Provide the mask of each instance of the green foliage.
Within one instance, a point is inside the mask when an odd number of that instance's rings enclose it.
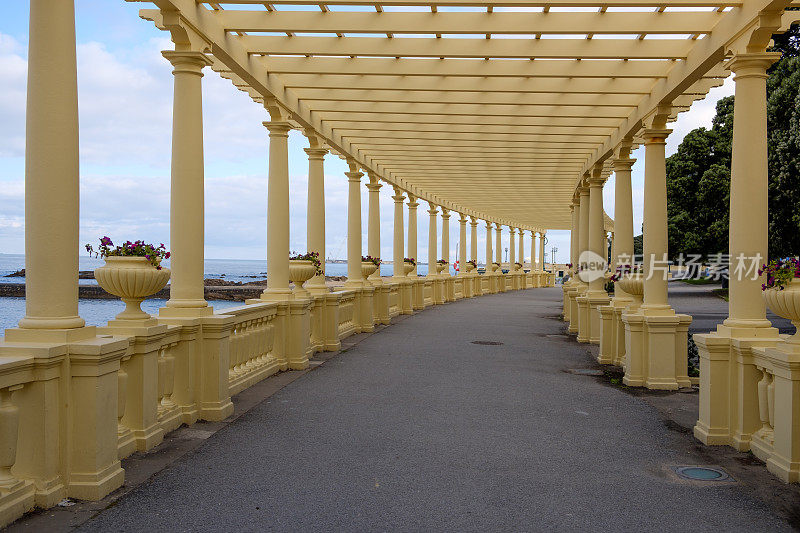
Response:
[[[667,177],[669,248],[670,257],[675,258],[679,254],[699,254],[707,258],[711,254],[728,252],[730,170],[732,145],[734,97],[727,97],[718,101],[711,129],[699,128],[686,135],[677,152],[666,161]],[[784,55],[770,70],[767,82],[768,152],[769,180],[769,255],[774,258],[800,254],[800,94],[800,31],[794,25],[788,33],[775,37],[775,49]]]

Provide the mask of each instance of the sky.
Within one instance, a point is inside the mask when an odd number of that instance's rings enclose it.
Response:
[[[139,9],[150,5],[119,0],[76,0],[76,18],[80,125],[81,243],[94,242],[105,234],[118,241],[142,239],[149,242],[169,242],[169,202],[173,75],[169,64],[160,53],[173,48],[167,34],[137,16]],[[221,259],[264,259],[266,255],[268,133],[261,123],[268,118],[265,109],[207,68],[203,82],[205,165],[205,257]],[[0,253],[24,253],[24,170],[28,19],[28,2],[8,2],[0,22]],[[330,154],[325,159],[326,217],[326,257],[346,258],[347,183],[345,162]],[[300,131],[292,131],[289,140],[291,250],[306,250],[307,155],[302,150],[309,145]],[[684,135],[698,126],[710,127],[717,99],[734,93],[731,78],[671,124],[674,131],[668,139],[667,155],[674,153]],[[381,224],[381,258],[392,260],[393,218],[392,188],[386,183],[380,192]],[[637,159],[632,178],[635,235],[641,232],[643,196],[644,148],[640,148],[631,155]],[[550,230],[546,250],[548,262],[554,249],[557,263],[569,260],[569,231]],[[418,217],[418,257],[427,260],[428,205],[421,202]],[[613,174],[604,187],[604,207],[612,219],[614,211],[614,179]],[[457,259],[458,215],[450,218],[450,261]],[[367,190],[362,188],[363,254],[367,253]],[[478,225],[478,256],[481,263],[485,256],[485,224]],[[530,255],[530,233],[525,234],[526,261]],[[503,232],[503,248],[508,246],[508,229]]]

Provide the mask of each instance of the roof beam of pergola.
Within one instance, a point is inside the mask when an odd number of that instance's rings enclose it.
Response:
[[[636,79],[604,78],[583,79],[580,83],[575,83],[573,78],[539,78],[509,77],[504,79],[490,78],[480,76],[454,78],[441,76],[415,77],[367,75],[315,74],[283,74],[287,87],[292,89],[361,90],[375,91],[384,90],[393,90],[411,92],[462,92],[466,91],[483,93],[510,92],[521,94],[563,94],[567,91],[571,94],[601,94],[605,95],[624,94],[648,94],[654,83],[653,79],[643,78]]]
[[[214,13],[220,25],[232,32],[382,34],[494,34],[517,35],[552,34],[661,34],[703,34],[717,23],[724,14],[716,11],[696,12],[473,12],[379,12],[266,11],[260,12],[228,10]]]
[[[376,102],[399,102],[441,104],[519,105],[576,106],[601,106],[635,108],[640,97],[628,95],[574,94],[520,94],[511,92],[486,94],[474,91],[452,92],[443,94],[433,91],[420,91],[412,92],[393,90],[368,90],[344,88],[334,91],[323,89],[296,89],[299,99],[309,101]]]
[[[324,4],[328,6],[420,6],[486,7],[490,3],[494,8],[502,7],[546,7],[550,8],[573,7],[643,7],[660,8],[666,5],[673,7],[736,7],[742,5],[743,0],[593,0],[502,0],[489,2],[478,0],[377,0],[335,0],[322,2],[318,0],[280,0],[276,1],[264,0],[223,0],[212,2],[221,5],[235,4],[246,5],[317,5]],[[204,0],[195,0],[199,3],[211,3]]]
[[[568,59],[544,60],[494,59],[487,61],[482,58],[458,59],[423,58],[419,59],[397,58],[277,57],[257,57],[271,74],[333,74],[391,76],[483,77],[544,78],[550,77],[565,78],[599,78],[603,79],[638,78],[658,79],[665,78],[673,65],[674,61],[654,60],[626,61],[622,60],[582,60]]]
[[[384,114],[385,113],[401,113],[423,115],[485,115],[513,117],[593,117],[622,119],[628,117],[630,113],[626,108],[605,106],[563,106],[528,104],[522,105],[447,104],[390,102],[360,102],[319,100],[308,106],[312,112],[335,112]]]
[[[347,56],[370,57],[494,58],[547,59],[616,59],[621,56],[631,59],[685,59],[694,44],[690,39],[542,39],[482,39],[395,38],[391,39],[368,37],[340,38],[336,37],[270,36],[243,35],[234,37],[252,54],[275,55]]]

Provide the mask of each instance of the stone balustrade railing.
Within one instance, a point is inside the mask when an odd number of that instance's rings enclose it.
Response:
[[[160,318],[135,325],[110,322],[108,327],[97,328],[97,336],[75,342],[36,346],[4,342],[0,365],[0,527],[35,507],[51,507],[66,497],[98,500],[121,485],[125,476],[119,461],[134,453],[148,451],[159,445],[170,430],[201,420],[220,420],[232,414],[231,396],[280,371],[305,368],[314,352],[339,350],[341,340],[356,333],[367,332],[395,316],[453,300],[495,292],[499,286],[520,289],[547,284],[544,273],[489,274],[463,273],[457,276],[385,278],[378,285],[313,294],[307,299],[271,302],[258,300],[215,314],[191,318]]]

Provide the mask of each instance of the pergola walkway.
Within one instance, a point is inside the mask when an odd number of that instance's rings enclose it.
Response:
[[[291,531],[404,531],[599,530],[788,530],[788,526],[736,485],[701,486],[679,481],[666,472],[670,465],[700,464],[681,434],[670,431],[647,403],[592,378],[563,371],[591,366],[585,347],[561,335],[564,324],[554,318],[560,311],[561,289],[509,292],[437,307],[409,318],[370,337],[291,384],[206,441],[203,446],[101,514],[83,529],[103,531]],[[500,346],[475,345],[475,340],[503,342]]]

